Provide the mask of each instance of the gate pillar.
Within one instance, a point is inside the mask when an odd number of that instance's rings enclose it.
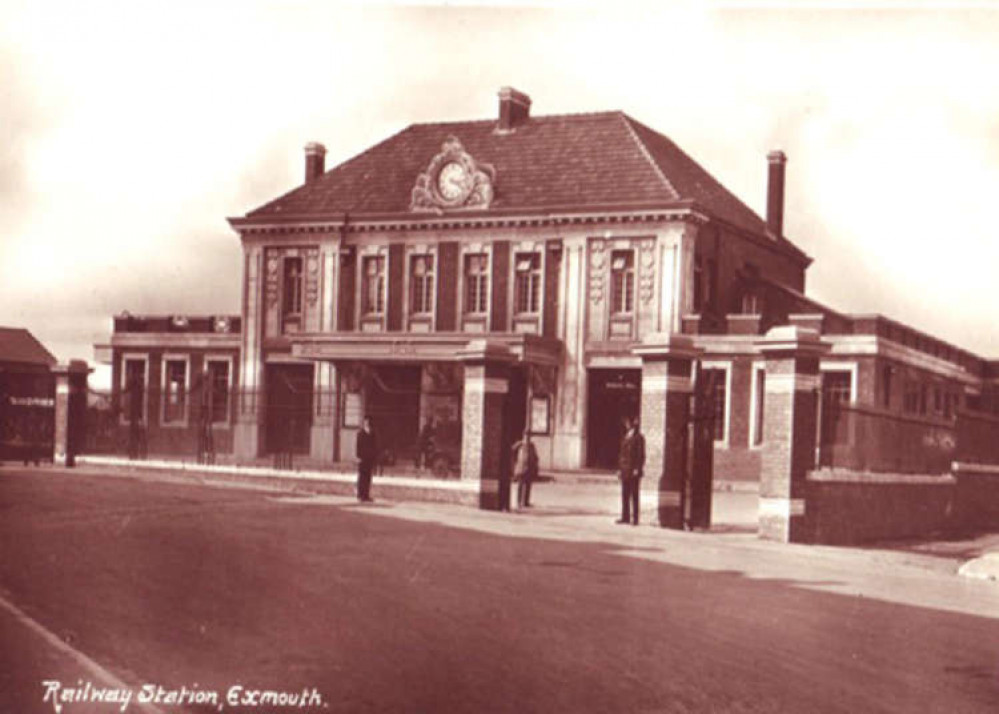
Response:
[[[66,364],[59,364],[51,369],[55,380],[55,391],[53,461],[56,466],[75,467],[75,457],[82,448],[85,435],[87,398],[87,378],[91,370],[83,360],[73,360]]]
[[[787,542],[807,542],[808,536],[806,514],[806,476],[815,465],[818,394],[820,387],[819,365],[820,357],[830,346],[822,342],[817,331],[797,326],[773,327],[757,344],[765,359],[765,388],[759,512],[759,538]]]
[[[657,480],[659,525],[669,528],[684,529],[684,506],[683,499],[689,445],[688,428],[690,409],[691,377],[692,363],[700,353],[689,336],[670,333],[654,333],[649,335],[632,351],[642,358],[641,413],[641,428],[646,440],[645,477]]]
[[[515,357],[506,346],[482,340],[474,340],[456,354],[464,367],[464,386],[462,412],[461,479],[476,480],[480,483],[479,504],[481,509],[496,510],[500,508],[500,478],[507,475],[501,474],[503,439],[504,407],[509,386],[509,368]]]

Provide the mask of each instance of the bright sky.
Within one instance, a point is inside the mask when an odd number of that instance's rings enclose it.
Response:
[[[351,5],[329,2],[5,2],[0,16],[0,324],[30,328],[60,359],[92,357],[92,344],[107,339],[113,313],[238,313],[241,275],[239,240],[225,222],[296,186],[302,180],[304,143],[318,140],[327,146],[329,168],[415,121],[492,118],[499,86],[511,85],[532,95],[534,114],[621,109],[672,138],[751,207],[764,213],[767,151],[780,147],[789,155],[785,233],[816,261],[808,274],[808,293],[842,311],[886,314],[988,357],[999,358],[999,309],[995,300],[999,239],[992,213],[999,187],[999,8],[924,9],[911,5],[743,5],[607,3],[586,8]]]

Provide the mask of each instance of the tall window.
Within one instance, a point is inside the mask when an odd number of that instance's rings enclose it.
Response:
[[[123,418],[126,423],[137,423],[145,421],[146,364],[145,359],[132,359],[126,358],[124,362],[124,377],[122,406]]]
[[[611,257],[611,304],[613,314],[629,315],[633,312],[634,306],[635,279],[634,260],[634,251],[628,250],[624,251],[613,251]]]
[[[920,393],[920,386],[918,382],[910,380],[906,382],[903,405],[905,413],[918,413],[919,409]]]
[[[541,283],[541,268],[540,253],[520,253],[516,255],[515,270],[515,314],[536,314],[540,312]]]
[[[384,312],[385,264],[384,256],[368,256],[363,259],[362,302],[362,310],[364,314],[373,315],[379,315]]]
[[[166,359],[164,370],[163,419],[163,424],[170,424],[184,421],[186,417],[187,393],[187,361],[182,359]]]
[[[700,377],[708,387],[709,391],[705,396],[708,398],[714,421],[714,441],[724,441],[726,432],[726,382],[727,370],[720,368],[701,368]]]
[[[827,371],[822,373],[821,377],[822,381],[823,397],[824,404],[828,406],[841,405],[849,404],[851,400],[852,380],[852,374],[848,371]]]
[[[891,365],[884,365],[882,369],[883,399],[882,406],[887,409],[891,407],[892,388],[893,368]]]
[[[434,265],[433,256],[427,255],[412,256],[411,265],[410,288],[411,299],[410,308],[412,314],[429,314],[433,312],[434,296]]]
[[[227,423],[229,419],[230,381],[230,365],[228,360],[207,360],[207,378],[205,387],[207,391],[208,402],[207,406],[212,424]]]
[[[286,257],[284,260],[282,313],[285,318],[296,318],[301,316],[302,308],[302,284],[303,280],[302,267],[302,259],[298,257]]]
[[[489,300],[489,276],[488,272],[489,268],[488,256],[484,254],[473,254],[465,256],[465,300],[464,313],[469,314],[484,314],[488,312]]]
[[[760,303],[758,295],[755,291],[748,291],[743,294],[741,302],[741,313],[745,315],[759,315],[761,311],[760,308]]]

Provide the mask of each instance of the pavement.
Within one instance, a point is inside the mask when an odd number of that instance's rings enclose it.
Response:
[[[533,506],[526,511],[505,515],[454,504],[380,499],[378,513],[506,534],[585,541],[597,534],[617,540],[687,538],[714,551],[725,548],[777,555],[806,551],[845,563],[854,561],[860,569],[872,564],[916,567],[938,573],[991,581],[999,581],[999,534],[945,535],[923,539],[892,541],[849,547],[769,543],[756,538],[758,497],[756,483],[716,481],[713,496],[711,530],[694,533],[681,533],[660,528],[652,523],[654,493],[643,492],[643,524],[633,533],[615,523],[620,510],[619,489],[614,476],[598,472],[545,472],[543,481],[534,485]],[[346,496],[310,495],[310,484],[299,481],[286,488],[273,478],[259,478],[273,473],[285,477],[329,478],[352,483],[355,476],[349,472],[278,471],[266,468],[206,467],[180,462],[132,462],[119,459],[115,468],[109,468],[107,459],[92,464],[82,463],[75,468],[79,473],[226,488],[252,488],[268,491],[293,493],[296,498],[314,498],[316,503],[353,503],[353,498]],[[375,478],[373,494],[378,497],[380,484],[406,479],[402,474]],[[507,532],[509,522],[518,524]],[[515,519],[506,523],[495,518]]]

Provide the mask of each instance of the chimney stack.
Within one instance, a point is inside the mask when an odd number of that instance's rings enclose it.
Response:
[[[783,225],[785,182],[785,167],[788,157],[781,151],[771,151],[768,155],[768,187],[766,221],[769,231],[779,237],[783,237]]]
[[[325,157],[326,149],[322,144],[315,142],[310,142],[305,147],[305,183],[307,184],[322,176],[325,171]]]
[[[528,120],[531,102],[530,96],[510,87],[502,87],[499,91],[499,118],[497,130],[501,132],[507,132],[511,131]]]

